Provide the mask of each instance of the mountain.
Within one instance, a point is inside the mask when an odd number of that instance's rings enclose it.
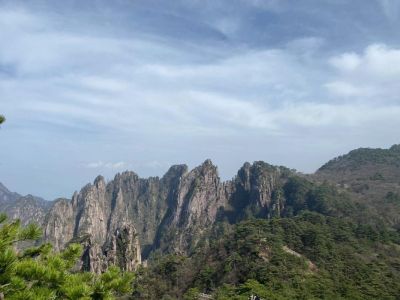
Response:
[[[388,149],[380,149],[362,148],[351,151],[347,154],[336,158],[330,161],[317,170],[317,172],[310,177],[319,182],[328,181],[335,184],[339,188],[351,194],[352,199],[374,211],[375,215],[397,228],[400,228],[400,212],[399,208],[400,202],[400,145],[394,145]]]
[[[380,149],[362,148],[351,151],[347,154],[333,159],[319,168],[315,174],[318,178],[332,181],[342,185],[353,185],[352,190],[356,192],[360,192],[373,191],[373,189],[363,188],[356,182],[371,183],[375,187],[389,186],[393,188],[398,189],[400,185],[399,176],[400,178],[400,145],[394,145],[388,149]]]
[[[1,182],[0,185],[0,204],[3,205],[14,201],[18,198],[22,196],[17,193],[13,192],[10,192]]]
[[[146,258],[151,251],[190,253],[202,239],[206,238],[207,231],[214,225],[217,220],[226,218],[233,222],[245,217],[246,210],[260,216],[272,215],[282,209],[278,198],[274,196],[274,190],[281,180],[285,180],[289,173],[288,169],[281,167],[274,167],[262,162],[257,162],[252,165],[245,163],[234,180],[221,183],[216,167],[207,159],[201,166],[189,171],[186,165],[173,165],[162,178],[154,177],[143,179],[133,172],[126,172],[116,175],[113,181],[106,183],[103,177],[97,177],[93,184],[88,184],[79,193],[75,193],[71,201],[63,199],[56,201],[47,215],[44,224],[45,241],[51,241],[57,251],[72,241],[79,241],[85,245],[85,260],[89,262],[83,265],[86,269],[98,272],[106,268],[108,264],[117,262],[123,269],[129,270],[134,269],[141,262],[141,256]],[[119,235],[124,230],[129,232],[129,236],[123,237]],[[125,238],[124,242],[119,240]]]
[[[101,176],[96,178],[93,184],[88,184],[79,193],[75,193],[71,200],[61,199],[55,202],[46,217],[44,224],[45,240],[51,242],[58,251],[74,240],[85,245],[84,269],[100,272],[110,264],[117,262],[123,269],[130,270],[134,269],[153,252],[191,254],[200,244],[209,243],[210,231],[216,223],[223,221],[233,224],[252,217],[269,219],[275,217],[293,216],[306,208],[339,216],[344,215],[344,211],[355,210],[350,201],[338,191],[328,186],[319,187],[294,171],[282,166],[273,166],[264,162],[245,163],[234,178],[225,182],[220,180],[217,168],[209,159],[202,164],[190,171],[186,165],[173,165],[163,177],[141,178],[133,172],[118,174],[107,184]],[[119,232],[129,227],[130,236],[123,242],[119,242]],[[328,197],[324,201],[317,199],[322,195]]]
[[[1,187],[1,208],[11,212],[13,203],[16,207],[14,216],[43,221],[44,241],[50,241],[58,251],[75,241],[84,245],[81,269],[102,273],[109,265],[117,264],[124,270],[138,270],[136,295],[141,299],[159,299],[166,295],[179,299],[193,288],[203,292],[224,293],[231,295],[221,299],[247,299],[246,284],[259,287],[268,299],[286,299],[303,293],[300,287],[303,281],[313,291],[302,294],[304,299],[334,298],[353,299],[374,299],[381,293],[383,299],[396,299],[389,296],[400,292],[400,287],[393,282],[400,282],[399,261],[395,258],[400,256],[400,145],[395,145],[388,149],[356,149],[325,164],[313,174],[302,174],[282,166],[274,166],[264,162],[245,163],[232,180],[222,181],[219,177],[217,168],[209,159],[191,171],[186,165],[174,165],[161,177],[140,178],[135,172],[123,172],[107,183],[101,175],[73,195],[72,199],[59,199],[44,208],[42,201],[30,196],[22,197]],[[268,286],[272,289],[282,287],[279,293],[283,298],[275,298],[262,289]],[[29,215],[23,202],[33,203]],[[145,259],[150,266],[146,269],[140,268]],[[371,267],[374,271],[361,279],[361,274],[368,272]],[[220,290],[225,286],[232,288],[229,292]],[[384,285],[388,287],[385,295],[381,291]],[[259,283],[248,282],[251,278]],[[319,287],[315,282],[324,282]],[[343,284],[336,283],[338,277]]]
[[[31,222],[34,222],[41,225],[42,224],[47,213],[52,204],[51,202],[35,196],[30,195],[22,196],[15,192],[11,192],[0,182],[0,205],[1,211],[7,214],[10,218],[15,219],[20,219],[23,225],[25,225]]]
[[[249,299],[252,294],[267,299],[397,299],[400,294],[400,231],[399,227],[400,205],[399,189],[400,179],[400,147],[396,145],[388,149],[358,149],[332,160],[320,168],[315,174],[306,175],[288,171],[276,177],[278,167],[261,168],[262,172],[254,172],[261,164],[245,165],[234,180],[226,183],[229,191],[228,206],[236,217],[224,221],[218,220],[207,234],[209,243],[199,243],[190,256],[183,253],[172,253],[168,255],[154,255],[146,268],[141,270],[135,282],[135,297],[139,299],[200,299],[199,295],[215,299]],[[260,186],[269,186],[270,197],[256,197]],[[254,199],[267,199],[264,211],[261,202]]]

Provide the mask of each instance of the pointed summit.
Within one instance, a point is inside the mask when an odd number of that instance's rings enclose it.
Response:
[[[94,185],[98,188],[102,187],[100,186],[105,186],[105,180],[103,176],[99,175],[95,178],[94,183]]]

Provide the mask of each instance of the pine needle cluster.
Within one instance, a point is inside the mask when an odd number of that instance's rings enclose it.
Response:
[[[31,224],[23,228],[19,220],[9,221],[5,215],[0,214],[0,299],[42,300],[57,299],[110,299],[131,293],[133,273],[122,272],[116,267],[110,267],[104,274],[97,274],[86,272],[81,272],[77,266],[82,253],[82,246],[78,244],[71,244],[63,251],[59,253],[53,252],[51,244],[44,244],[19,251],[16,247],[17,243],[35,240],[41,237],[41,230],[37,225]]]

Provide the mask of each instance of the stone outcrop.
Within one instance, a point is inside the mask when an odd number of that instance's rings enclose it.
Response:
[[[139,240],[134,225],[130,219],[126,205],[123,201],[123,195],[120,186],[116,185],[117,191],[113,185],[106,185],[104,178],[100,176],[95,179],[94,184],[87,184],[79,193],[75,193],[71,201],[60,200],[55,203],[47,216],[44,228],[44,239],[51,242],[56,250],[62,250],[68,243],[75,242],[81,243],[84,247],[84,252],[82,258],[82,269],[89,271],[99,272],[104,271],[110,264],[117,264],[123,269],[128,271],[133,270],[140,264],[141,260]]]
[[[284,207],[284,203],[277,187],[281,186],[283,181],[288,175],[290,171],[286,168],[282,167],[276,167],[260,161],[252,164],[245,163],[238,173],[232,184],[234,185],[233,191],[230,197],[232,205],[236,207],[235,212],[241,213],[246,207],[252,215],[256,215],[262,217],[269,217],[280,214]]]
[[[159,229],[156,239],[156,248],[161,248],[162,251],[187,252],[196,245],[205,230],[211,227],[216,220],[219,209],[227,206],[228,200],[224,191],[224,186],[220,181],[218,176],[217,169],[210,160],[206,160],[202,165],[189,172],[185,169],[177,180],[178,184],[172,191],[168,202],[169,206],[168,210]]]
[[[82,261],[81,268],[86,271],[92,271],[98,273],[103,272],[109,265],[116,265],[125,271],[134,271],[141,262],[140,246],[136,231],[131,223],[122,223],[114,232],[110,232],[103,246],[98,242],[93,241],[90,236],[86,236],[85,241],[80,241],[84,246],[84,251],[82,257]]]
[[[141,262],[141,257],[146,258],[151,251],[190,253],[200,241],[206,241],[209,231],[217,220],[227,220],[234,223],[250,214],[267,217],[277,214],[283,209],[284,202],[279,196],[278,190],[287,174],[287,169],[272,166],[262,162],[245,163],[233,180],[222,182],[219,177],[217,168],[209,159],[202,164],[190,171],[186,165],[173,165],[162,178],[154,177],[143,179],[133,172],[124,172],[115,176],[113,180],[107,182],[100,176],[74,194],[71,200],[63,199],[56,200],[43,221],[44,240],[52,243],[58,252],[74,241],[81,244],[84,248],[81,264],[82,269],[97,272],[101,272],[114,263],[125,270],[134,270]]]

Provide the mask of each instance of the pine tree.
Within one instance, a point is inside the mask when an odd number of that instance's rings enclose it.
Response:
[[[87,272],[80,272],[77,267],[77,263],[82,253],[82,247],[78,244],[71,244],[63,251],[59,253],[53,253],[51,244],[45,244],[20,251],[16,250],[17,243],[39,239],[41,235],[40,227],[31,224],[23,228],[19,220],[8,221],[6,215],[0,215],[0,299],[22,299],[26,300],[35,299],[111,299],[131,292],[133,273],[123,273],[116,267],[111,267],[104,273],[99,275]]]

